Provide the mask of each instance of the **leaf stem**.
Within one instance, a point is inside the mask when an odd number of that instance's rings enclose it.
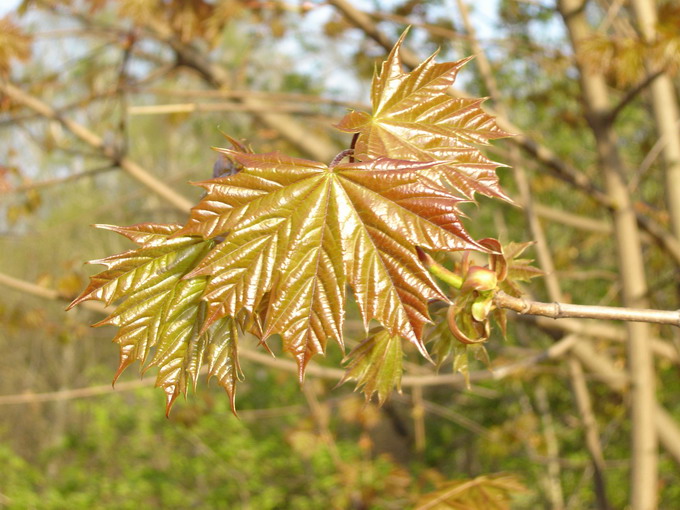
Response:
[[[331,168],[332,168],[341,162],[345,157],[350,156],[350,162],[353,162],[353,157],[352,157],[354,150],[353,148],[349,149],[344,150],[335,156],[335,157],[331,162],[329,166]]]
[[[355,162],[354,153],[357,141],[358,141],[359,133],[355,133],[352,138],[350,146],[350,151],[351,149],[352,153],[349,158],[349,162],[351,163]]]
[[[449,270],[439,263],[434,260],[431,256],[418,247],[416,249],[420,260],[432,274],[449,285],[457,289],[461,289],[463,284],[463,277]]]

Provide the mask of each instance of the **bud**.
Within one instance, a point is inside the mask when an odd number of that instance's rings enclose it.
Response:
[[[498,282],[498,278],[496,272],[485,267],[475,266],[471,266],[468,271],[462,289],[464,291],[470,291],[475,290],[481,292],[494,290],[497,286]]]

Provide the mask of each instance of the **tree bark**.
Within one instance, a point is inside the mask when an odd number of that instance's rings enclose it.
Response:
[[[650,88],[652,105],[657,129],[662,145],[662,154],[665,166],[667,203],[670,213],[672,230],[676,238],[680,239],[680,117],[677,98],[672,81],[668,74],[664,72],[650,84]],[[656,42],[656,26],[658,21],[656,7],[654,0],[633,0],[632,5],[638,24],[638,28],[644,44],[651,45]]]
[[[600,510],[609,510],[609,504],[607,499],[604,460],[597,423],[594,417],[590,396],[581,364],[572,352],[568,352],[567,359],[575,402],[583,423],[587,449],[591,458],[596,496]],[[557,302],[563,301],[561,286],[555,274],[555,268],[546,237],[535,208],[529,177],[521,160],[519,148],[516,144],[510,148],[510,162],[532,237],[536,243],[539,266],[545,273],[545,282],[550,299]],[[458,0],[458,6],[465,31],[469,38],[470,46],[480,73],[499,114],[506,118],[509,116],[489,62],[478,41],[474,27],[470,21],[466,0]],[[564,506],[564,500],[559,479],[558,477],[556,496],[553,501],[553,507]],[[555,467],[551,462],[548,466],[556,475],[560,475],[559,464]]]
[[[605,182],[607,192],[613,205],[612,213],[615,230],[618,262],[622,281],[623,301],[626,306],[645,307],[647,290],[641,242],[633,207],[622,170],[622,162],[616,146],[616,137],[608,117],[610,107],[606,83],[602,74],[594,70],[585,70],[580,56],[584,54],[583,43],[591,34],[585,12],[585,3],[581,0],[559,0],[559,9],[563,17],[576,57],[586,114],[595,138],[599,163]],[[630,409],[632,425],[631,479],[631,509],[636,510],[651,510],[656,508],[658,471],[657,433],[654,427],[656,404],[653,360],[648,341],[650,335],[648,325],[640,323],[627,323],[628,359],[631,389]]]

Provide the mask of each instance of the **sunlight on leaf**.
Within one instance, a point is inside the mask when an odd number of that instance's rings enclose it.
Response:
[[[262,333],[262,340],[273,334],[281,335],[285,350],[296,358],[302,378],[306,364],[313,355],[325,352],[327,340],[332,337],[342,344],[342,326],[345,313],[345,284],[352,287],[365,324],[375,318],[393,335],[400,335],[413,343],[427,356],[422,341],[423,326],[429,319],[427,304],[430,299],[446,300],[418,258],[415,245],[434,250],[484,249],[468,235],[458,216],[457,206],[461,200],[422,173],[436,164],[407,162],[383,158],[370,162],[339,164],[332,168],[319,163],[275,153],[256,155],[222,149],[244,169],[238,174],[199,183],[208,193],[192,211],[190,220],[180,233],[208,238],[225,237],[188,276],[211,275],[205,294],[209,310],[206,326],[223,317],[233,317],[242,311],[255,315],[264,297],[268,298]]]
[[[357,111],[348,113],[336,127],[343,132],[358,133],[354,156],[361,161],[382,156],[398,159],[418,161],[441,161],[446,163],[431,170],[433,177],[449,185],[470,200],[476,193],[511,201],[500,187],[496,169],[500,164],[492,161],[482,154],[476,145],[485,145],[491,140],[510,136],[497,126],[495,119],[481,109],[482,99],[454,98],[446,94],[454,82],[459,71],[470,58],[451,63],[435,63],[436,52],[411,72],[404,72],[399,54],[406,33],[404,33],[382,65],[380,73],[374,76],[372,87],[372,115]]]
[[[159,369],[156,384],[166,392],[167,412],[179,393],[186,394],[189,383],[195,385],[207,349],[210,375],[214,375],[229,393],[233,406],[235,381],[238,376],[238,362],[236,358],[236,333],[231,320],[226,319],[206,332],[200,330],[206,306],[201,298],[206,286],[206,278],[183,278],[205,255],[214,243],[195,237],[170,237],[180,229],[179,225],[142,224],[130,227],[98,226],[117,232],[138,244],[139,248],[92,262],[105,265],[108,269],[92,277],[86,290],[70,304],[70,308],[86,300],[94,299],[109,304],[115,301],[122,300],[113,313],[94,326],[113,325],[120,327],[113,341],[120,345],[120,364],[113,382],[135,360],[145,363],[144,370],[156,365]]]
[[[203,363],[229,394],[233,408],[236,383],[242,378],[237,356],[238,330],[255,334],[264,348],[269,337],[279,334],[284,350],[296,359],[300,381],[312,356],[325,353],[329,339],[344,347],[343,333],[348,287],[354,297],[365,329],[374,320],[384,329],[371,335],[351,355],[346,378],[353,378],[369,397],[376,391],[381,403],[401,378],[402,339],[412,343],[426,359],[431,359],[424,345],[424,328],[431,320],[427,306],[434,300],[450,304],[418,254],[470,250],[495,253],[495,245],[483,245],[470,236],[462,222],[459,204],[473,200],[476,193],[508,199],[499,187],[496,166],[475,147],[506,135],[480,107],[481,99],[454,99],[446,94],[466,60],[438,65],[432,56],[411,73],[402,72],[399,56],[403,35],[373,81],[373,115],[353,111],[339,124],[341,130],[357,133],[356,150],[340,154],[330,165],[275,153],[255,154],[231,137],[231,149],[222,149],[211,180],[196,183],[207,191],[184,226],[145,224],[127,228],[104,226],[135,241],[140,248],[94,262],[106,265],[108,270],[92,277],[87,289],[70,306],[92,298],[108,304],[121,300],[115,311],[98,325],[110,324],[120,327],[114,341],[121,346],[121,360],[117,376],[135,360],[160,368],[156,383],[166,391],[168,406],[196,380]],[[475,316],[486,319],[491,298],[473,303]],[[482,341],[489,336],[485,330],[472,341]],[[351,154],[349,164],[342,159]]]

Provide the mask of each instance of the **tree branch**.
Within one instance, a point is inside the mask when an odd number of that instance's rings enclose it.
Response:
[[[646,75],[638,84],[637,84],[627,91],[619,101],[607,114],[608,121],[613,123],[624,109],[643,91],[647,88],[659,77],[665,73],[665,69],[661,69]]]
[[[581,363],[573,353],[569,353],[566,361],[569,368],[574,397],[585,431],[586,445],[590,454],[595,478],[595,489],[600,509],[608,510],[609,506],[606,495],[603,454],[596,422],[593,415],[592,405]],[[560,283],[556,275],[555,266],[544,231],[539,220],[532,193],[530,181],[519,154],[519,146],[512,146],[510,152],[511,157],[510,161],[532,236],[534,240],[540,268],[544,271],[547,290],[550,298],[556,301],[563,301],[563,296]],[[508,110],[503,102],[491,65],[478,41],[474,27],[470,20],[465,0],[458,0],[459,10],[474,53],[477,57],[476,61],[477,67],[491,96],[495,99],[497,111],[508,118]],[[551,457],[556,456],[559,450],[546,393],[537,389],[536,396],[544,425],[544,433],[548,450],[552,449]],[[550,493],[554,508],[561,508],[565,505],[561,485],[561,472],[558,464],[551,460],[548,464],[548,473],[552,472]]]
[[[150,174],[136,162],[127,157],[122,157],[104,143],[102,138],[84,126],[59,114],[55,109],[46,103],[24,92],[10,83],[0,81],[0,90],[14,101],[27,107],[44,117],[58,122],[79,139],[94,148],[152,191],[166,200],[181,211],[187,212],[192,208],[192,203],[162,182]]]
[[[660,310],[586,305],[577,305],[565,303],[544,303],[511,296],[500,290],[494,298],[495,304],[500,308],[508,309],[521,314],[544,316],[555,319],[570,318],[582,318],[595,319],[618,320],[630,322],[641,322],[672,325],[680,328],[680,311],[664,311]]]
[[[625,373],[616,367],[605,356],[597,354],[588,343],[579,340],[578,335],[569,335],[542,351],[533,356],[489,370],[471,371],[469,377],[470,382],[480,382],[488,380],[500,380],[536,364],[562,357],[572,349],[581,361],[598,359],[601,365],[585,365],[597,375],[604,375],[603,381],[613,390],[619,393],[627,392],[628,379]],[[666,410],[657,404],[655,413],[656,424],[660,439],[669,452],[680,465],[680,429]],[[459,373],[429,375],[405,376],[402,381],[402,387],[449,385],[462,387],[466,385],[465,377]],[[10,277],[0,273],[0,284],[40,297],[51,300],[71,301],[71,297],[64,296],[56,291]],[[283,359],[276,359],[267,354],[249,350],[241,349],[239,353],[241,357],[276,369],[298,374],[298,367],[296,363]],[[54,399],[81,398],[77,392],[75,396],[61,392],[50,392],[36,399],[23,395],[6,396],[0,397],[0,404],[17,404],[35,401],[46,401]],[[344,371],[311,364],[307,368],[307,375],[338,381],[344,376]],[[86,301],[80,305],[99,313],[109,314],[112,310],[98,302]],[[92,394],[105,394],[102,386]],[[579,324],[574,321],[567,319],[562,324]],[[139,382],[140,386],[153,383],[150,378],[147,383]],[[539,324],[542,319],[537,317]],[[107,391],[111,391],[107,384]]]
[[[84,178],[92,177],[118,168],[118,166],[110,164],[100,167],[68,175],[64,177],[43,180],[31,182],[17,186],[6,191],[9,193],[23,193],[34,190],[54,186]]]
[[[65,295],[55,290],[44,287],[0,273],[0,284],[27,294],[50,300],[57,300],[67,302],[72,301],[73,297]],[[86,308],[99,313],[110,314],[114,309],[106,307],[103,303],[94,301],[88,301],[81,304]]]
[[[133,106],[128,107],[127,112],[130,115],[161,115],[177,113],[231,112],[241,112],[256,113],[269,112],[284,113],[309,116],[310,115],[318,115],[318,113],[296,104],[268,103],[263,102],[261,105],[247,105],[236,102],[208,102],[198,103],[195,102],[191,103],[166,104]]]
[[[253,113],[257,119],[276,131],[285,139],[305,154],[319,161],[329,160],[337,151],[335,145],[329,140],[314,135],[307,127],[300,124],[288,115],[263,111],[258,111],[269,104],[254,96],[244,96],[240,100],[244,105],[254,109]],[[227,89],[229,85],[229,76],[225,69],[214,64],[204,57],[194,46],[182,42],[160,23],[149,19],[149,27],[154,37],[172,48],[176,53],[181,64],[195,69],[209,83],[214,87],[220,89]]]

